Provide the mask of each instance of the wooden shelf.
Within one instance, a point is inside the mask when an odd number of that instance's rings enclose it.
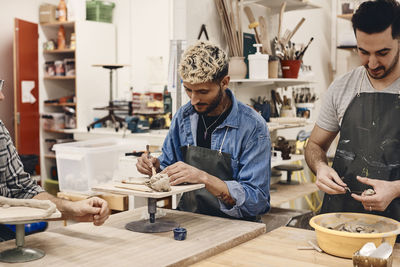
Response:
[[[320,8],[320,6],[304,1],[294,0],[244,0],[246,1],[242,1],[243,5],[252,4],[252,3],[264,6],[275,10],[280,10],[280,8],[283,2],[286,2],[286,6],[285,11],[290,11],[302,9],[309,9]]]
[[[43,78],[46,80],[71,80],[75,79],[75,76],[47,76]]]
[[[56,49],[54,50],[44,50],[43,53],[46,54],[53,54],[68,53],[74,53],[75,51],[75,49]]]
[[[55,155],[51,154],[45,154],[44,157],[48,159],[56,159],[56,155],[54,154]]]
[[[45,129],[42,131],[50,133],[57,133],[70,134],[70,132],[67,132],[74,129],[68,129],[52,130]]]
[[[303,79],[283,78],[276,78],[272,79],[268,79],[264,80],[260,79],[232,79],[230,82],[238,85],[238,87],[254,87],[259,86],[274,85],[278,87],[283,87],[299,85],[304,84],[312,83],[315,81],[308,79]]]
[[[75,107],[76,105],[76,103],[44,103],[44,106],[54,106],[61,107],[66,106]]]
[[[353,15],[354,14],[340,14],[336,16],[339,18],[346,19],[347,20],[351,20]]]
[[[41,26],[46,27],[58,27],[62,25],[65,27],[73,27],[75,23],[74,21],[69,21],[65,22],[58,22],[46,23],[40,24]]]

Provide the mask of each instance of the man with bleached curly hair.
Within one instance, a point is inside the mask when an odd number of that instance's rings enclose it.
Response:
[[[173,118],[170,129],[162,148],[162,155],[158,158],[147,158],[147,154],[142,155],[137,164],[137,170],[144,174],[151,175],[151,168],[156,166],[157,172],[167,173],[170,178],[171,185],[176,185],[184,183],[200,183],[205,184],[205,188],[183,194],[178,207],[181,210],[222,217],[259,221],[260,215],[266,213],[270,208],[269,184],[270,180],[270,155],[271,147],[269,133],[264,119],[256,112],[246,105],[238,101],[228,88],[230,78],[228,74],[228,59],[224,51],[216,45],[204,42],[199,42],[185,50],[179,66],[179,71],[187,94],[191,101],[180,108]]]

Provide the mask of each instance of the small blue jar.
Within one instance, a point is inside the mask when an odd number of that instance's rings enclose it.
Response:
[[[174,234],[174,238],[175,240],[179,240],[181,241],[186,239],[187,231],[185,228],[179,227],[178,228],[174,228],[173,230]]]

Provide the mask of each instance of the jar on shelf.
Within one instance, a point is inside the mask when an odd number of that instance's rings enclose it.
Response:
[[[45,76],[55,76],[55,68],[54,61],[46,61],[45,63],[44,70]]]
[[[60,0],[58,7],[58,21],[62,22],[66,22],[67,20],[67,9],[66,4],[64,0]]]
[[[74,76],[75,74],[75,59],[73,58],[66,58],[65,60],[64,58],[65,74],[67,76]]]
[[[55,75],[58,76],[65,76],[65,69],[63,61],[59,60],[57,60],[57,62],[56,60],[54,64],[55,66]]]
[[[70,40],[70,49],[75,50],[76,46],[76,37],[75,33],[71,33]]]
[[[62,24],[59,28],[57,38],[57,48],[58,50],[62,50],[66,48],[65,31],[64,27]]]

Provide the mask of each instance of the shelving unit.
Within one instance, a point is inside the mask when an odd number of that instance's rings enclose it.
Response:
[[[249,104],[249,98],[253,98],[261,94],[265,94],[266,90],[268,92],[273,89],[310,84],[314,83],[314,77],[310,76],[305,76],[297,79],[289,78],[277,78],[261,80],[249,79],[233,79],[230,81],[232,90],[237,97],[243,102]],[[273,16],[279,13],[282,4],[286,2],[285,12],[297,10],[312,9],[319,8],[321,7],[308,1],[290,0],[245,0],[241,2],[245,6],[247,5],[262,6],[270,9],[269,15]],[[269,124],[267,123],[270,131],[272,135],[276,135],[278,129],[279,130],[293,128],[302,128],[309,125],[311,123],[284,123],[277,125],[277,123]],[[270,32],[270,38],[272,38],[272,34]],[[245,20],[245,16],[241,18]]]
[[[113,24],[90,21],[77,21],[75,22],[61,22],[41,24],[39,28],[39,108],[40,114],[55,113],[64,113],[64,109],[74,109],[76,117],[76,129],[57,129],[53,130],[44,129],[41,124],[40,139],[40,148],[41,154],[40,158],[42,182],[49,181],[53,184],[58,181],[50,180],[51,174],[51,168],[57,165],[55,156],[49,149],[45,139],[73,139],[73,131],[80,127],[84,127],[92,121],[94,116],[93,108],[97,106],[102,106],[108,104],[108,94],[109,80],[108,73],[99,68],[92,67],[92,65],[104,63],[111,64],[115,64],[116,56],[115,43],[115,27]],[[46,76],[44,70],[45,62],[65,59],[66,58],[73,58],[75,61],[75,75],[71,76]],[[43,43],[49,40],[57,40],[57,33],[61,25],[65,28],[67,49],[57,50],[43,50]],[[45,103],[46,100],[54,100],[70,96],[74,96],[74,102],[52,103]],[[75,49],[69,49],[70,37],[72,33],[75,33],[76,39]]]
[[[351,26],[351,21],[353,14],[340,14],[340,2],[341,1],[337,0],[332,1],[331,28],[331,55],[332,69],[334,76],[344,74],[348,70],[353,68],[357,66],[358,58],[356,54],[357,52],[357,45],[341,45],[338,36],[344,35],[346,42],[342,42],[342,44],[348,43],[349,34],[353,34],[353,30]]]
[[[306,1],[292,0],[247,0],[243,1],[243,5],[251,4],[255,3],[272,9],[276,12],[278,10],[279,10],[283,2],[286,2],[286,6],[285,11],[290,11],[302,9],[307,9],[320,8],[317,5],[310,3]]]
[[[76,76],[47,76],[44,73],[43,78],[43,83],[47,96],[44,97],[41,102],[48,99],[55,99],[72,95],[76,96],[76,84],[75,82]],[[58,22],[54,23],[40,24],[43,35],[47,41],[51,39],[56,40],[59,27],[62,26],[65,28],[66,40],[69,40],[72,33],[75,32],[75,22]],[[43,50],[42,53],[44,62],[53,62],[59,60],[63,60],[66,58],[75,60],[75,49],[70,49],[56,50]],[[41,149],[42,166],[44,165],[45,169],[42,168],[41,172],[43,177],[43,184],[45,185],[50,177],[50,168],[56,166],[55,155],[48,151],[49,147],[45,146],[45,149]],[[64,129],[55,130],[42,128],[41,138],[41,142],[45,144],[47,139],[63,139],[68,138],[72,139],[71,135],[64,132]],[[41,114],[64,113],[63,107],[67,107],[67,105],[57,104],[51,104],[43,103]],[[68,107],[72,108],[76,111],[76,103],[69,103]],[[62,87],[62,91],[58,89]]]

